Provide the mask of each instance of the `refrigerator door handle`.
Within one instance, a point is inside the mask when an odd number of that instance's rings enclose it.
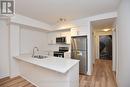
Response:
[[[78,56],[82,56],[82,52],[81,51],[77,51],[77,54]]]

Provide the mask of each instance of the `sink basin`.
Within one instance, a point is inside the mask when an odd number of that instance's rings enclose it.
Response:
[[[34,58],[43,59],[48,58],[48,56],[39,55],[35,55]]]

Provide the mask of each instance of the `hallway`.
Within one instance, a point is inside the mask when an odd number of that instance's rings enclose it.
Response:
[[[80,75],[80,87],[117,87],[116,84],[116,83],[113,72],[112,71],[112,61],[110,60],[96,60],[96,62],[94,66],[93,76],[92,74],[92,76],[88,76]]]

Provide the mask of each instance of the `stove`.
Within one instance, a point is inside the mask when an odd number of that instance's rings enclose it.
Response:
[[[70,49],[67,47],[59,47],[59,51],[54,51],[54,56],[56,57],[60,57],[64,58],[64,52],[66,52]]]

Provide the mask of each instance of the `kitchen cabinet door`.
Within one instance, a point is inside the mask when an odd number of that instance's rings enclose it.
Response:
[[[71,32],[69,31],[70,32],[66,32],[66,43],[69,44],[71,43]]]
[[[76,28],[72,28],[71,31],[71,36],[78,36],[79,30]]]
[[[61,37],[61,32],[55,32],[55,37]]]
[[[61,37],[66,37],[67,35],[67,33],[65,32],[61,32]]]
[[[55,33],[48,33],[48,44],[56,44],[56,37]]]
[[[65,52],[64,54],[64,58],[72,59],[71,58],[71,52]]]

